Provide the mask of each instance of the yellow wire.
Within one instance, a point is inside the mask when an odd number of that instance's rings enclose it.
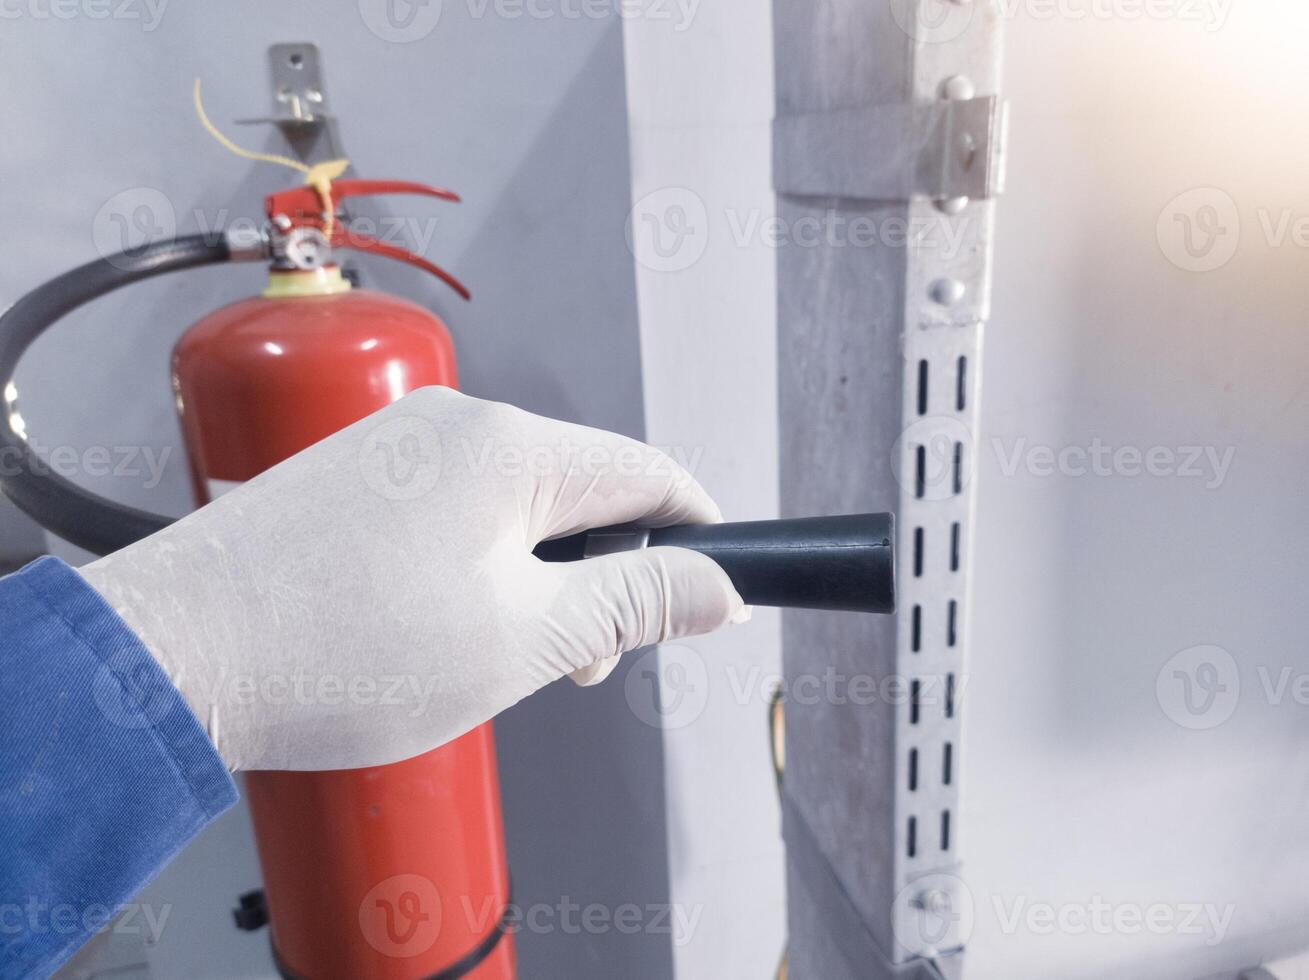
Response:
[[[285,156],[248,150],[239,146],[227,137],[211,122],[204,109],[201,97],[201,80],[196,77],[193,90],[193,102],[199,120],[208,133],[228,151],[240,157],[252,160],[283,165],[305,175],[304,183],[314,189],[320,200],[324,217],[324,233],[331,237],[335,216],[335,209],[332,198],[331,181],[342,175],[349,165],[349,160],[344,158],[327,161],[311,166]]]

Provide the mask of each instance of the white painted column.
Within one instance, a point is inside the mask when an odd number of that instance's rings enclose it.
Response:
[[[732,521],[776,517],[778,502],[775,248],[769,244],[775,210],[771,181],[770,123],[773,110],[771,14],[768,0],[739,0],[731,3],[681,5],[664,19],[651,14],[625,21],[625,46],[633,186],[629,241],[636,259],[647,438],[683,457]],[[784,866],[777,801],[767,742],[767,699],[780,670],[780,619],[775,610],[758,609],[751,623],[708,637],[664,647],[631,673],[628,695],[634,710],[665,729],[671,896],[677,914],[690,926],[674,933],[677,977],[771,977],[785,942]],[[655,682],[663,699],[652,712]]]

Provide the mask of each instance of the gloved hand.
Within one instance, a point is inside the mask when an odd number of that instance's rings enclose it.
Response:
[[[189,703],[231,769],[346,769],[393,762],[430,750],[470,729],[566,673],[597,681],[619,653],[667,639],[708,632],[742,615],[742,602],[725,573],[711,560],[687,549],[653,548],[561,564],[542,563],[530,553],[539,541],[597,526],[636,521],[653,526],[720,520],[718,508],[690,475],[662,453],[616,434],[543,418],[440,388],[424,388],[301,452],[155,535],[80,569],[82,574],[135,630]]]

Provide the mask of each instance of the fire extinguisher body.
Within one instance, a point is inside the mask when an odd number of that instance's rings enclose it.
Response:
[[[489,722],[441,748],[398,764],[330,772],[250,772],[244,788],[251,808],[278,966],[285,976],[311,980],[414,980],[431,977],[506,980],[514,975],[514,942],[502,929],[510,897],[492,729]],[[273,274],[269,293],[223,307],[196,323],[179,341],[173,353],[173,378],[197,501],[202,503],[423,385],[457,385],[454,347],[442,322],[419,306],[383,294],[352,289],[332,269]],[[377,694],[384,678],[355,680]],[[342,679],[348,697],[352,678]]]

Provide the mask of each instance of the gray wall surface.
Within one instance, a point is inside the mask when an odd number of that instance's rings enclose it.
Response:
[[[381,3],[165,4],[158,19],[145,4],[78,5],[64,18],[45,4],[9,5],[0,32],[0,58],[7,96],[0,105],[0,192],[9,233],[0,278],[2,302],[116,244],[115,213],[128,218],[131,234],[210,227],[237,216],[258,216],[264,192],[300,182],[291,171],[233,158],[204,133],[189,106],[192,79],[201,76],[209,115],[238,143],[262,150],[283,148],[272,127],[237,127],[232,120],[269,113],[265,47],[273,42],[314,40],[322,49],[329,93],[346,150],[360,176],[423,179],[455,188],[466,197],[460,206],[397,199],[358,204],[354,213],[404,220],[411,243],[431,233],[426,254],[464,278],[476,296],[468,306],[423,274],[388,262],[361,261],[367,284],[416,300],[446,317],[456,337],[463,389],[542,413],[642,436],[643,418],[634,277],[623,235],[630,199],[621,24],[616,16],[569,16],[576,5],[542,3],[532,8],[454,1],[396,10],[417,15],[407,31],[391,32]],[[559,684],[505,714],[497,723],[515,898],[520,905],[662,903],[668,895],[661,736],[627,709],[621,672],[606,685],[586,692]],[[190,503],[168,380],[168,350],[198,316],[263,287],[259,268],[201,271],[138,286],[71,317],[34,349],[18,377],[22,411],[34,440],[47,447],[135,446],[170,455],[161,478],[75,477],[121,500],[180,515]],[[172,910],[166,931],[148,955],[156,976],[270,977],[266,934],[236,934],[227,911],[238,892],[259,882],[245,815],[240,809],[207,830],[141,897]],[[519,933],[522,977],[664,976],[672,970],[668,935],[569,934],[557,929]]]

